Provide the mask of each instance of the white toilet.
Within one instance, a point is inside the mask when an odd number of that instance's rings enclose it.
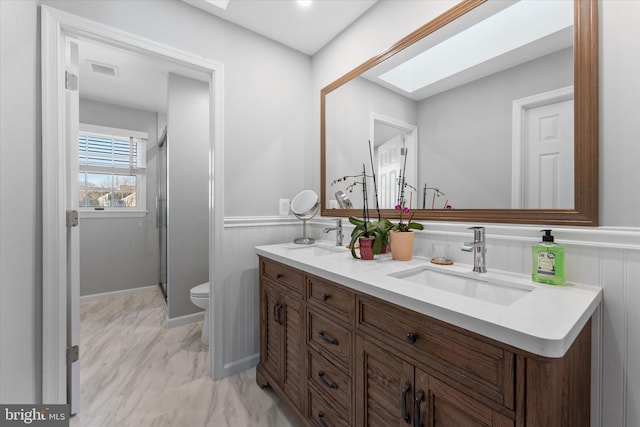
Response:
[[[201,341],[204,345],[209,345],[209,319],[208,321],[209,313],[209,304],[210,286],[208,282],[207,283],[203,283],[194,287],[190,291],[190,298],[192,303],[198,307],[204,309],[205,312],[202,330]]]

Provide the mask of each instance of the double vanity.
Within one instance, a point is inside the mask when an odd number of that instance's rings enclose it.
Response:
[[[384,254],[371,261],[356,260],[346,249],[321,242],[311,246],[284,244],[256,247],[260,268],[260,362],[257,368],[257,384],[271,387],[308,425],[321,426],[543,426],[588,426],[590,422],[591,317],[602,299],[601,288],[579,285],[556,287],[534,283],[526,276],[503,272],[474,273],[469,265],[438,266],[418,257],[408,262],[394,261]]]

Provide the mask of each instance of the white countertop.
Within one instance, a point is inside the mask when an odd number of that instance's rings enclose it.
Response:
[[[393,261],[389,255],[377,255],[373,261],[364,261],[353,258],[348,250],[332,246],[326,242],[320,242],[312,247],[288,243],[255,247],[257,254],[335,282],[363,293],[368,294],[535,354],[551,358],[562,357],[602,301],[602,289],[593,286],[570,284],[561,287],[541,284],[531,281],[530,276],[488,269],[487,274],[472,273],[472,266],[458,263],[450,266],[440,266],[430,263],[429,259],[416,257],[410,261]],[[527,289],[523,296],[508,305],[489,302],[391,276],[408,270],[419,269],[425,266],[430,270],[461,275],[486,281],[507,282],[515,288]]]

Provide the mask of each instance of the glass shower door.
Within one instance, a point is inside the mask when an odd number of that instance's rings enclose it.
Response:
[[[166,301],[167,297],[167,205],[167,129],[166,126],[159,141],[158,146],[158,192],[156,200],[157,202],[157,227],[159,235],[159,284]]]

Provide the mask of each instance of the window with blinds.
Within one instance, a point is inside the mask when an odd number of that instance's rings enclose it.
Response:
[[[112,135],[80,130],[78,141],[79,191],[79,207],[94,210],[98,210],[114,208],[121,209],[144,209],[142,202],[145,196],[144,186],[146,142],[146,138],[126,136],[127,130],[114,130],[117,135]]]

